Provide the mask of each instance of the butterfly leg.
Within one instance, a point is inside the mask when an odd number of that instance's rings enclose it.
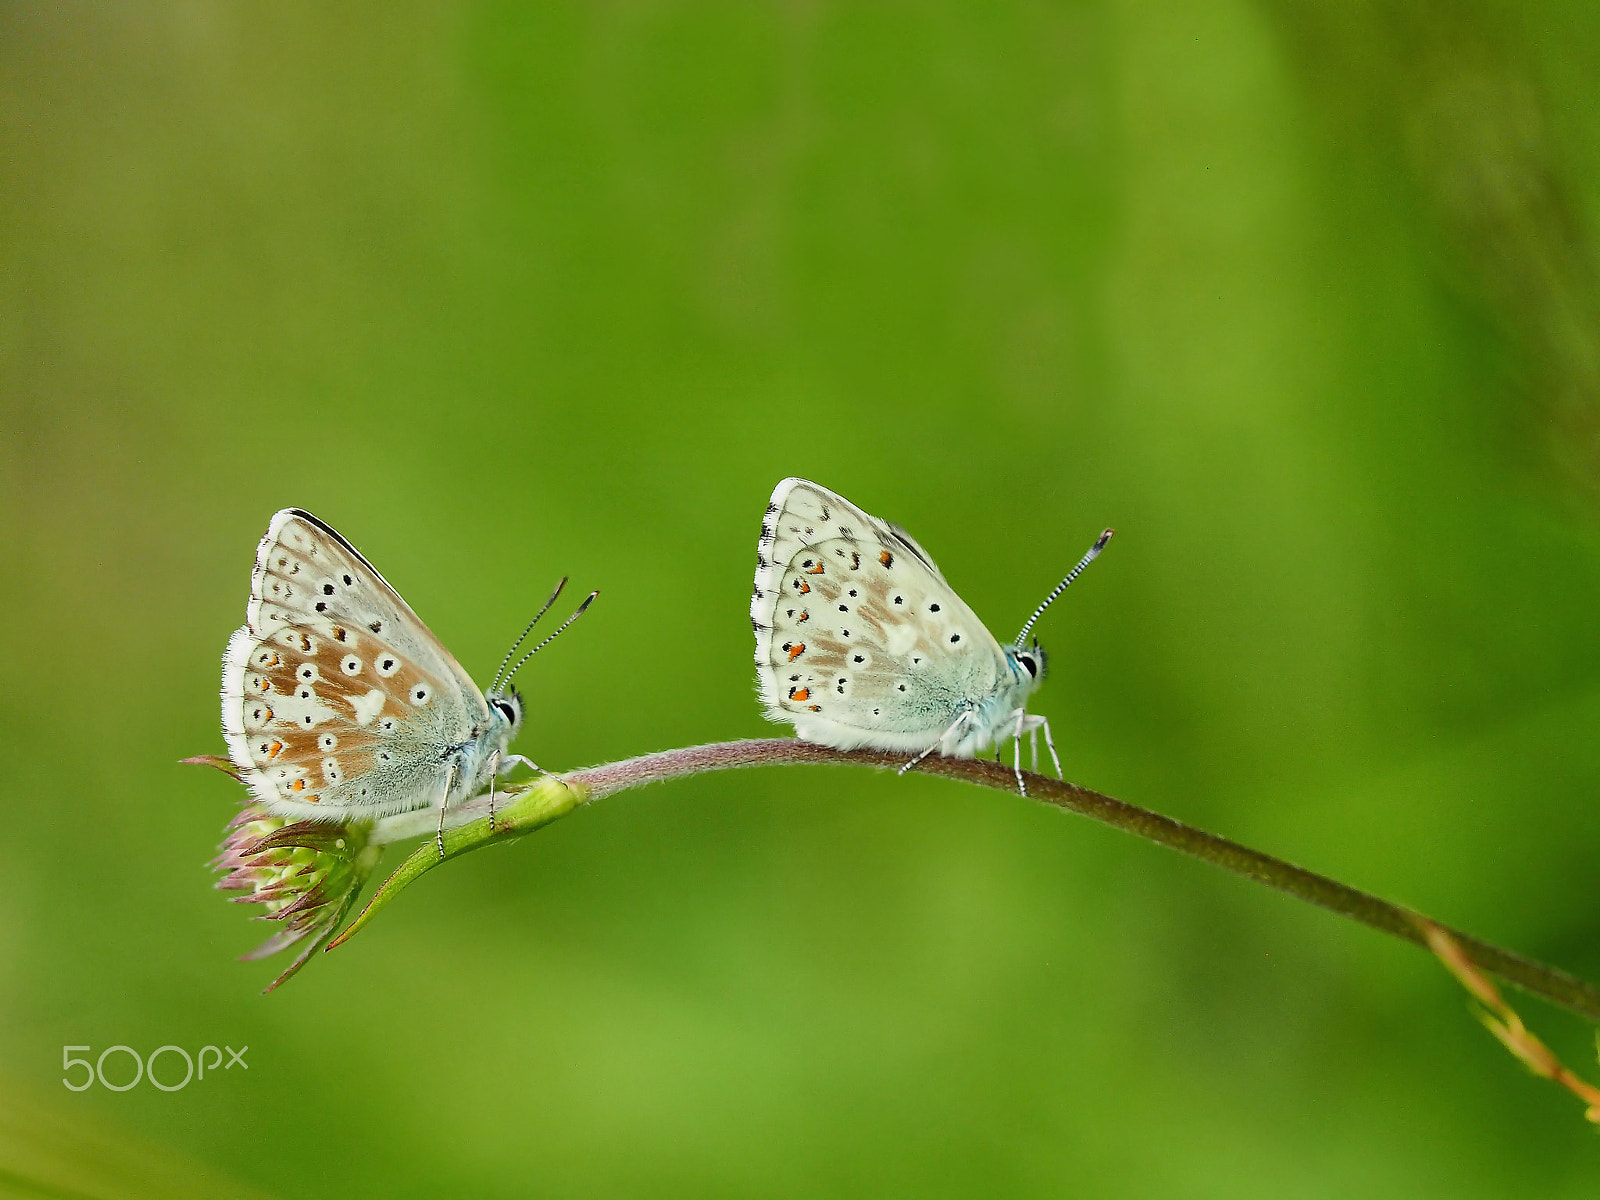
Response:
[[[1065,780],[1058,754],[1054,745],[1048,720],[1040,715],[1034,719],[1038,722],[1037,728],[1043,732],[1045,743],[1059,778]]]
[[[489,828],[492,834],[495,828],[495,779],[498,774],[508,774],[519,764],[524,765],[534,771],[544,775],[550,775],[548,771],[523,755],[504,755],[496,751],[489,775]]]
[[[505,756],[499,769],[503,773],[508,774],[515,765],[521,764],[540,774],[551,774],[549,772],[525,756],[519,754]]]
[[[490,834],[494,833],[495,825],[495,779],[501,768],[501,753],[497,750],[492,757],[488,774],[489,785],[488,798],[489,812],[488,817]]]
[[[971,719],[971,708],[963,711],[941,735],[928,748],[924,750],[897,770],[897,775],[902,775],[914,768],[936,750],[952,735],[969,723]]]
[[[439,819],[436,834],[436,844],[440,862],[445,858],[443,836],[445,816],[450,796],[456,781],[459,765],[456,760],[452,759],[445,785],[440,796],[439,805]]]
[[[1016,723],[1011,735],[1013,747],[1013,769],[1020,795],[1027,797],[1026,787],[1020,765],[1021,745],[1021,740],[1029,719],[1024,709],[1020,707],[1015,711]]]

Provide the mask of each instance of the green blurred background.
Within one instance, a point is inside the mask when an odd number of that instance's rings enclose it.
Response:
[[[1034,707],[1051,718],[1070,778],[1228,834],[1600,980],[1599,320],[1592,239],[1600,179],[1600,12],[1591,3],[1098,0],[1056,4],[163,5],[158,6],[8,5],[0,13],[0,428],[5,836],[0,837],[0,1188],[20,1195],[555,1196],[1592,1197],[1600,1187],[1600,1144],[1570,1097],[1528,1076],[1468,1017],[1460,989],[1422,953],[1154,847],[1018,799],[927,778],[796,768],[696,778],[610,799],[514,846],[455,862],[414,887],[362,937],[263,999],[276,965],[232,961],[270,931],[213,891],[206,866],[240,789],[175,760],[218,750],[218,656],[243,612],[254,545],[277,507],[307,506],[351,537],[481,681],[559,574],[604,592],[591,614],[522,674],[531,714],[518,748],[555,768],[770,731],[755,706],[746,607],[761,509],[779,477],[804,474],[911,528],[990,627],[1008,635],[1105,524],[1119,539],[1039,629],[1054,668]],[[174,1093],[63,1089],[61,1046],[249,1044],[248,1065]],[[1521,1011],[1578,1068],[1597,1071],[1586,1025],[1525,998]]]

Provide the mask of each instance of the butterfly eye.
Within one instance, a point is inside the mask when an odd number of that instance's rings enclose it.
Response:
[[[491,702],[492,707],[509,723],[515,725],[517,721],[517,714],[512,704],[505,700],[497,698]]]
[[[1030,676],[1036,678],[1038,674],[1038,668],[1032,657],[1028,655],[1022,655],[1019,660]]]

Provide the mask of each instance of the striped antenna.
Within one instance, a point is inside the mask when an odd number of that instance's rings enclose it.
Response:
[[[1107,528],[1100,536],[1091,548],[1032,614],[1014,643],[1015,647],[1020,650],[1024,648],[1026,638],[1037,621],[1054,600],[1065,590],[1102,551],[1113,535],[1114,530]]]
[[[590,593],[573,614],[554,631],[523,656],[506,676],[504,682],[507,686],[511,679],[529,659],[551,642],[582,615],[599,594],[598,590]]]
[[[498,693],[502,675],[511,659],[532,629],[553,604],[568,582],[568,577],[563,577],[556,586],[554,590],[536,615],[528,624],[507,652],[494,677],[494,681],[489,688],[489,695]]]

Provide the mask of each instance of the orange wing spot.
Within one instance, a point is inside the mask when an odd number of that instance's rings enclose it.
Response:
[[[799,581],[798,590],[802,594],[807,593],[811,590],[808,584],[803,581]]]
[[[893,556],[888,550],[881,550],[879,556],[879,560],[882,565],[887,568],[892,567],[893,561]]]
[[[808,707],[810,711],[815,712],[820,712],[820,706],[814,705],[809,705]]]
[[[320,796],[315,794],[304,797],[304,800],[310,803],[320,803]]]
[[[788,661],[792,662],[805,651],[806,647],[803,643],[795,643],[788,649]]]
[[[269,667],[275,667],[279,665],[281,661],[280,657],[274,653],[266,664]]]
[[[300,649],[304,652],[310,652],[312,648],[312,644],[309,638],[302,634],[299,639],[300,645]]]
[[[303,778],[294,780],[290,786],[291,789],[297,792],[305,790],[306,782]]]
[[[797,702],[805,702],[809,697],[809,689],[803,687],[798,689],[791,689],[789,698]]]
[[[820,574],[824,572],[824,565],[819,561],[815,566],[809,569],[806,573],[813,574]]]
[[[810,619],[808,610],[803,610],[800,616],[796,619],[796,623],[802,623]]]
[[[267,750],[266,755],[269,759],[274,759],[281,753],[284,748],[284,744],[280,741],[273,741]]]

